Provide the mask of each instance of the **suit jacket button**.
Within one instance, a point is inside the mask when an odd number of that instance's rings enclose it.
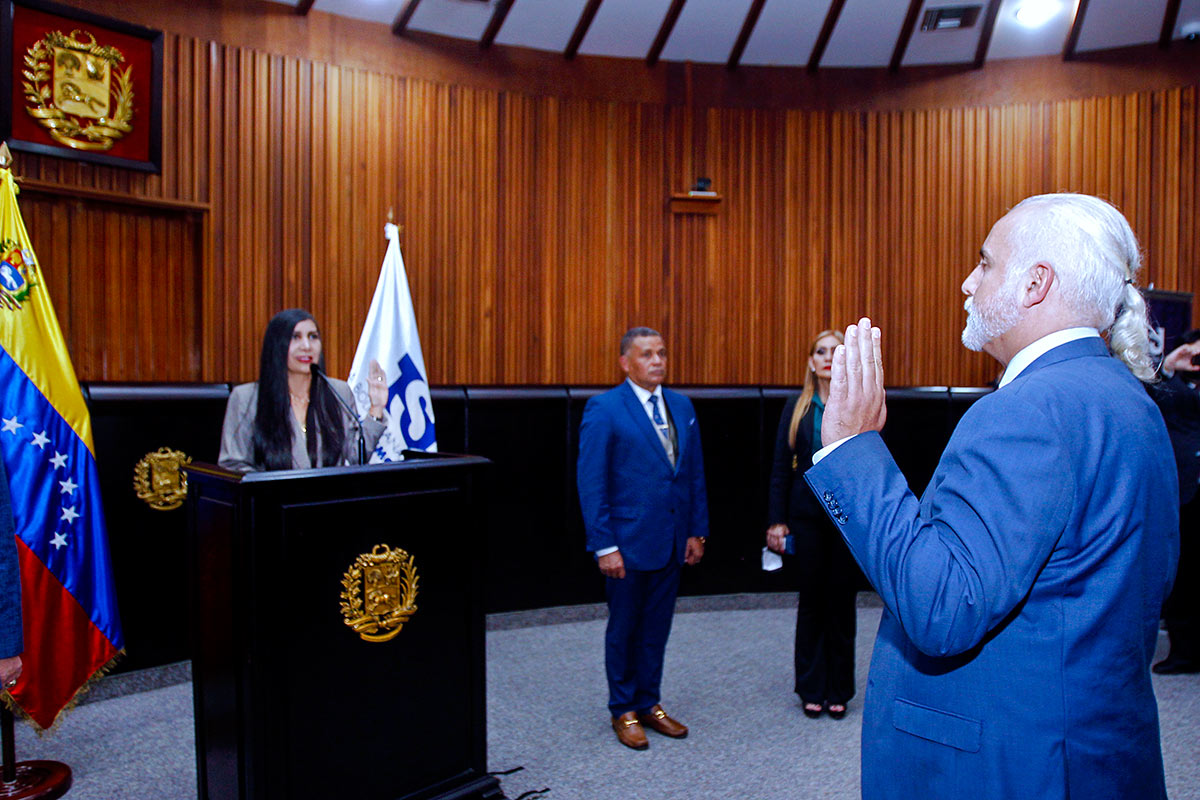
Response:
[[[832,500],[833,497],[831,493],[832,492],[826,491],[823,494],[823,499],[828,502]]]

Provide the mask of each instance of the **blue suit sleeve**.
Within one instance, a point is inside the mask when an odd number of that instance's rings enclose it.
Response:
[[[923,500],[918,501],[877,433],[862,434],[851,439],[806,472],[805,476],[889,610],[894,614],[909,639],[923,652],[937,657],[961,653],[980,643],[1025,597],[1065,528],[1073,504],[1073,473],[1065,444],[1054,435],[1054,427],[1038,408],[1020,400],[1008,400],[969,411],[949,444]]]
[[[9,658],[21,654],[23,650],[23,639],[20,577],[15,535],[15,529],[11,506],[8,481],[2,458],[0,460],[0,658]]]
[[[579,453],[577,463],[577,487],[586,535],[586,548],[591,552],[618,545],[610,524],[610,500],[608,493],[609,446],[612,435],[612,423],[609,415],[596,398],[591,398],[586,405],[579,432]]]
[[[702,444],[698,420],[695,416],[694,408],[690,408],[693,422],[690,427],[689,435],[694,437],[694,441],[689,444],[692,462],[691,468],[691,508],[692,514],[689,536],[706,538],[709,534],[709,522],[707,506],[707,495]]]

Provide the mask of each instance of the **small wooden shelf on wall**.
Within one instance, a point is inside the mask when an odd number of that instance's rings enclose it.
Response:
[[[717,214],[722,199],[720,195],[713,194],[707,195],[698,195],[687,193],[675,193],[670,196],[668,203],[669,211],[674,214],[698,214],[713,215]]]

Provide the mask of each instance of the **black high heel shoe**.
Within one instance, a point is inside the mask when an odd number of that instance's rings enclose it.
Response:
[[[814,719],[819,718],[824,709],[821,703],[809,703],[807,702],[803,704],[802,710],[805,716]]]
[[[837,703],[826,706],[826,711],[832,719],[839,720],[845,717],[847,710],[846,706],[843,704],[835,704]]]

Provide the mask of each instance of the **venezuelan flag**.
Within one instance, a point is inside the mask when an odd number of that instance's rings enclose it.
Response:
[[[89,417],[46,286],[17,205],[17,189],[8,165],[0,162],[0,451],[8,477],[20,567],[24,646],[22,676],[10,693],[19,708],[38,728],[48,728],[88,682],[113,664],[123,650]],[[0,155],[7,156],[7,148],[0,145]]]

